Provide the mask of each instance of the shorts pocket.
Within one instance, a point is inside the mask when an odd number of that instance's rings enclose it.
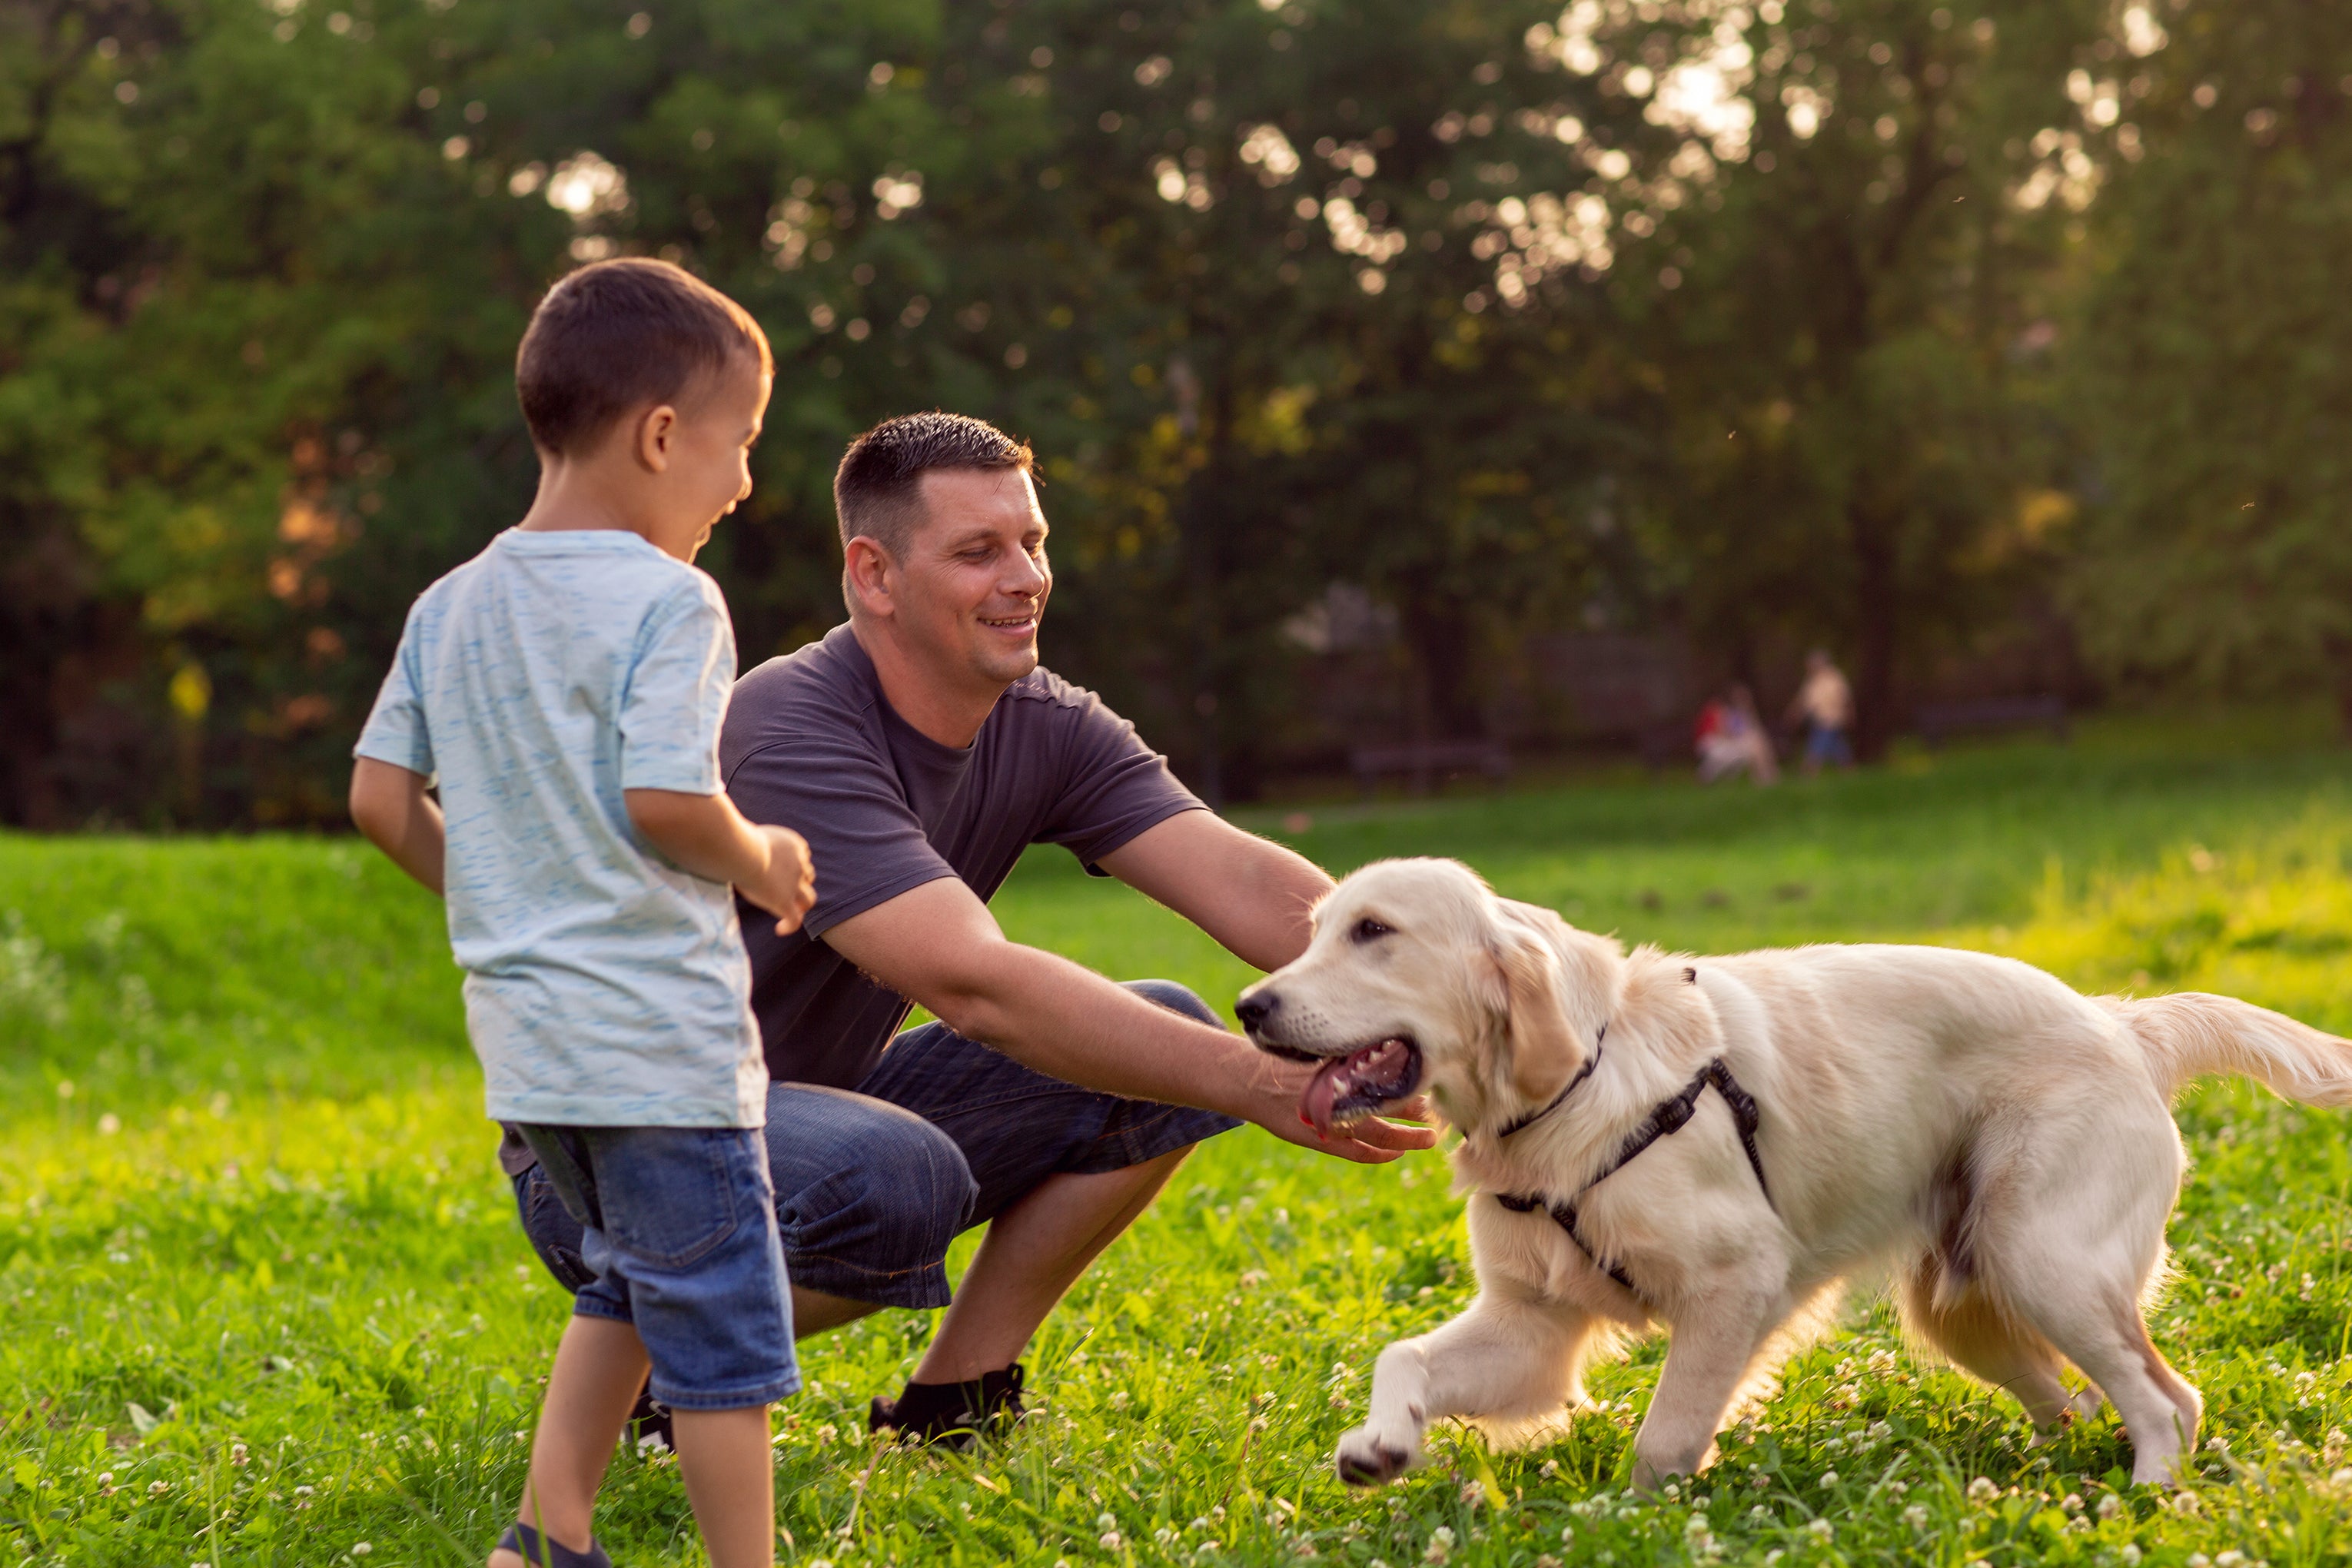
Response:
[[[599,1165],[599,1191],[607,1242],[628,1258],[665,1270],[688,1268],[727,1240],[741,1223],[734,1155],[747,1143],[742,1132],[703,1130],[639,1129],[624,1135]]]

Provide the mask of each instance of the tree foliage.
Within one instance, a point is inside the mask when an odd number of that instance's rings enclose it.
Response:
[[[2079,85],[2088,126],[2105,143],[2107,183],[2090,212],[2096,231],[2079,310],[2079,365],[2097,500],[2074,584],[2090,647],[2119,677],[2148,682],[2188,681],[2210,691],[2329,691],[2352,730],[2352,313],[2346,309],[2345,257],[2352,252],[2352,16],[2340,8],[2267,2],[2224,5],[2197,2],[2142,16],[2128,50]]]
[[[511,349],[540,290],[578,259],[625,251],[674,257],[743,300],[770,330],[781,367],[754,495],[710,549],[750,660],[796,646],[840,616],[827,479],[848,436],[884,414],[938,405],[992,416],[1038,444],[1058,533],[1055,662],[1105,690],[1212,792],[1241,792],[1312,744],[1288,623],[1340,583],[1392,614],[1419,733],[1481,733],[1498,663],[1532,627],[1678,626],[1735,669],[1804,638],[1853,658],[1870,739],[1896,717],[1905,679],[2003,615],[2081,541],[2078,608],[2111,669],[2244,682],[2346,669],[2339,459],[2327,435],[2343,361],[2324,270],[2343,225],[2341,26],[2295,6],[2110,11],[2087,0],[1188,0],[1165,7],[1045,0],[775,5],[709,0],[633,12],[601,0],[0,0],[0,819],[30,823],[313,821],[337,816],[343,758],[412,595],[520,512],[535,468],[511,395]]]

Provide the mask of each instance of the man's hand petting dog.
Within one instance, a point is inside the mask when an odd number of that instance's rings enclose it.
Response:
[[[1356,1163],[1383,1164],[1405,1153],[1430,1149],[1437,1142],[1438,1131],[1428,1123],[1432,1114],[1426,1100],[1418,1096],[1386,1108],[1377,1116],[1364,1116],[1321,1131],[1299,1111],[1302,1095],[1317,1074],[1318,1066],[1262,1058],[1249,1090],[1261,1104],[1254,1108],[1249,1119],[1291,1142]]]

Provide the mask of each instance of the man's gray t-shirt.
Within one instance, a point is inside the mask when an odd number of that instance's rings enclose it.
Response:
[[[720,769],[729,795],[751,820],[796,829],[811,843],[818,899],[798,933],[778,938],[772,920],[747,908],[743,931],[753,974],[752,1001],[772,1079],[853,1089],[873,1067],[910,1009],[907,999],[870,980],[820,940],[830,928],[920,885],[954,876],[989,900],[1031,843],[1063,844],[1088,867],[1179,812],[1205,808],[1126,722],[1092,694],[1039,668],[1007,689],[969,748],[950,749],[918,732],[888,706],[870,659],[845,624],[818,641],[749,671],[736,683],[719,741]]]

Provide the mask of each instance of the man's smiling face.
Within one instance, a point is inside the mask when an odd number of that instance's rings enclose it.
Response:
[[[1027,473],[1019,469],[935,468],[923,473],[918,481],[923,516],[908,532],[898,616],[904,635],[920,646],[934,668],[957,670],[1001,689],[1038,666],[1037,633],[1053,580],[1045,545],[1048,528]]]

